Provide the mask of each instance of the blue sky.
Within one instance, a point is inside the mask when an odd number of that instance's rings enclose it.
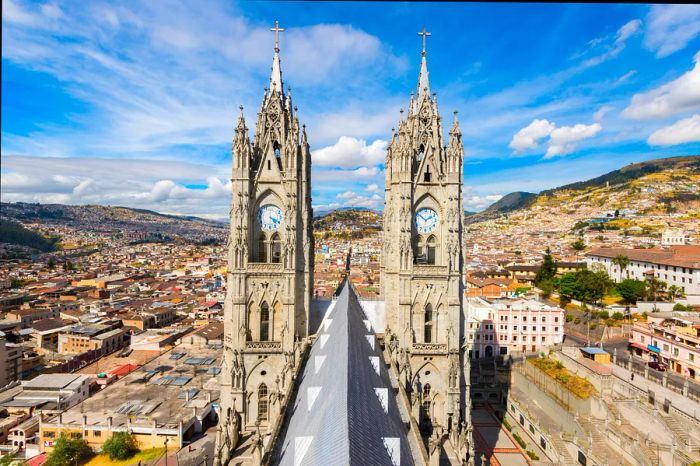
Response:
[[[240,104],[251,128],[269,75],[275,36],[268,29],[280,20],[283,78],[307,127],[313,154],[313,204],[318,209],[346,206],[382,207],[384,150],[391,132],[417,83],[422,38],[416,34],[424,25],[432,33],[427,46],[431,86],[448,129],[457,109],[465,143],[464,208],[479,211],[512,190],[537,191],[598,175],[639,160],[700,153],[700,6],[690,5],[385,3],[217,2],[32,2],[4,0],[2,14],[2,200],[123,205],[222,219],[228,214],[231,142]]]

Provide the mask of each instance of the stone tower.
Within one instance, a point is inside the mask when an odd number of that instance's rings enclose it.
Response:
[[[284,91],[280,64],[279,35],[282,29],[275,25],[276,38],[269,89],[266,88],[257,118],[254,141],[250,142],[249,133],[242,112],[235,133],[232,150],[233,165],[228,260],[227,294],[225,304],[225,335],[221,382],[221,404],[217,453],[218,464],[226,464],[240,432],[273,429],[280,412],[281,404],[292,385],[292,376],[299,363],[302,343],[307,338],[310,303],[313,286],[313,246],[310,180],[311,157],[305,129],[298,121],[296,108],[292,106],[291,90]]]
[[[469,411],[465,405],[468,395],[468,361],[464,360],[461,344],[463,337],[462,313],[463,293],[462,220],[463,147],[456,112],[449,136],[449,145],[444,145],[441,119],[435,95],[430,93],[425,45],[425,37],[431,35],[424,30],[420,34],[424,39],[417,93],[411,96],[407,111],[402,110],[398,128],[394,130],[387,151],[385,167],[386,178],[381,281],[386,310],[386,326],[403,360],[400,364],[401,376],[411,396],[414,416],[425,433],[429,433],[439,426],[453,433],[469,426]]]

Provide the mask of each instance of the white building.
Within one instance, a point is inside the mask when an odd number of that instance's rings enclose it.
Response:
[[[605,268],[613,280],[620,281],[629,278],[643,280],[651,276],[666,282],[669,286],[674,285],[679,287],[688,295],[700,295],[700,246],[688,245],[677,245],[662,249],[595,248],[586,254],[586,260],[589,270],[596,264],[600,264]],[[620,255],[627,257],[629,260],[629,264],[623,271],[613,260]]]

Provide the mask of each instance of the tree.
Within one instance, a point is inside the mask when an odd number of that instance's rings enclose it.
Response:
[[[549,297],[554,290],[555,286],[552,280],[550,279],[549,279],[541,281],[538,285],[538,287],[542,292],[542,296],[546,298]]]
[[[560,294],[569,299],[575,299],[580,301],[584,304],[591,304],[599,302],[612,286],[612,282],[605,270],[600,270],[595,272],[586,269],[575,272],[571,272],[563,275],[558,282]]]
[[[535,277],[534,282],[536,286],[540,287],[540,283],[547,280],[552,280],[556,276],[557,270],[557,266],[552,256],[549,248],[547,248],[543,257],[543,262],[540,268]]]
[[[612,319],[617,320],[623,320],[624,318],[624,317],[623,313],[619,312],[616,312],[612,314]]]
[[[579,237],[576,241],[571,244],[572,248],[577,251],[581,251],[585,249],[586,246],[585,243],[582,238]]]
[[[682,288],[681,288],[676,285],[671,285],[668,289],[668,297],[670,301],[675,301],[676,299],[680,299],[685,297],[685,294]]]
[[[630,263],[630,259],[626,256],[622,254],[619,254],[614,258],[610,261],[614,264],[618,266],[619,272],[619,277],[618,281],[622,281],[622,274],[627,267],[628,267]]]
[[[127,432],[115,432],[104,444],[102,448],[103,452],[107,454],[111,460],[124,460],[130,458],[139,451],[138,445],[133,436]]]
[[[643,298],[646,294],[647,288],[647,284],[646,282],[634,279],[625,279],[616,285],[616,288],[623,300],[627,304],[636,304],[637,301]]]
[[[54,447],[43,466],[62,466],[82,464],[88,461],[95,454],[86,441],[81,438],[72,438],[65,435],[61,435],[54,445]]]
[[[667,287],[667,283],[655,277],[651,277],[651,278],[647,280],[647,299],[650,301],[656,301],[660,299],[663,295]]]

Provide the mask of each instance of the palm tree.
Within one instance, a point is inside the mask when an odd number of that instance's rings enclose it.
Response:
[[[668,297],[670,301],[675,301],[676,299],[680,299],[685,297],[685,293],[684,293],[683,289],[675,285],[671,285],[668,289],[667,294],[668,292]]]
[[[651,301],[656,301],[658,296],[661,294],[663,294],[667,287],[667,283],[655,277],[651,277],[647,282],[648,283],[647,292],[647,298]]]
[[[620,254],[613,258],[611,262],[619,267],[619,280],[617,281],[622,281],[622,274],[624,270],[628,267],[630,263],[630,259],[626,256],[622,254]]]

